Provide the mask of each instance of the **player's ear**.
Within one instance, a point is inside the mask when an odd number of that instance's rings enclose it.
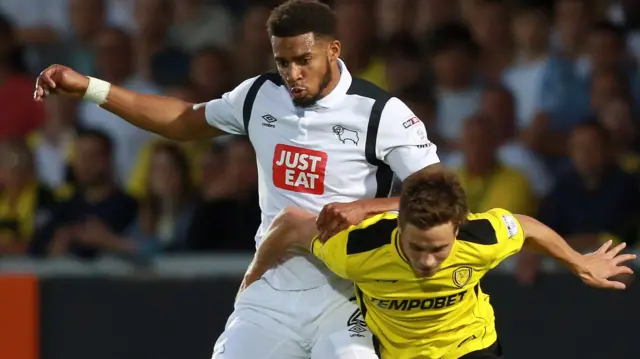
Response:
[[[331,61],[335,61],[340,57],[341,51],[341,43],[337,40],[332,40],[329,44],[329,57]]]

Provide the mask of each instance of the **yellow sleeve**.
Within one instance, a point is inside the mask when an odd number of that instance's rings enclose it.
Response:
[[[156,139],[152,139],[142,146],[138,154],[130,175],[126,184],[126,189],[129,194],[138,199],[141,199],[145,197],[147,193],[148,172],[151,165],[151,159],[154,147],[157,144],[161,142]]]
[[[348,263],[347,246],[350,230],[348,229],[339,233],[332,237],[323,244],[316,237],[312,240],[311,249],[312,253],[318,258],[323,261],[328,268],[337,275],[345,279],[349,279]]]
[[[504,209],[496,208],[485,213],[495,231],[497,243],[493,247],[492,251],[490,268],[494,268],[505,259],[519,251],[523,246],[525,238],[524,231],[520,223],[512,213]]]

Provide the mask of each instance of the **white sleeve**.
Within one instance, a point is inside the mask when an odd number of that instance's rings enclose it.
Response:
[[[376,151],[377,158],[388,164],[398,177],[403,180],[410,175],[432,164],[439,162],[436,145],[428,140],[425,126],[403,102],[394,97],[388,101],[382,112],[377,138]]]
[[[205,111],[205,115],[207,123],[212,126],[230,134],[241,135],[246,134],[243,118],[243,106],[248,92],[251,86],[258,77],[254,77],[244,81],[231,91],[224,94],[221,98],[212,100],[206,103]]]

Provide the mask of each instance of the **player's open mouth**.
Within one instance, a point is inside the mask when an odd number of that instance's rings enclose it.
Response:
[[[299,86],[293,86],[290,91],[294,98],[295,97],[302,97],[307,92],[306,88]]]

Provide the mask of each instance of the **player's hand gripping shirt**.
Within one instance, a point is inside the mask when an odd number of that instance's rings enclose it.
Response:
[[[493,344],[497,338],[494,323],[494,314],[487,295],[482,292],[479,283],[484,274],[509,256],[519,251],[524,241],[524,234],[520,224],[510,212],[502,209],[494,209],[488,212],[469,215],[467,223],[462,226],[449,256],[442,265],[440,270],[431,278],[417,278],[399,248],[397,224],[397,213],[387,213],[373,217],[340,233],[323,244],[314,239],[312,246],[313,253],[338,275],[355,282],[357,299],[366,322],[381,344],[382,359],[407,359],[430,358],[454,359],[472,351],[483,349]]]
[[[260,205],[263,215],[256,237],[258,243],[277,214],[288,206],[295,206],[318,213],[324,205],[333,202],[346,202],[389,195],[394,171],[401,180],[427,166],[438,162],[435,145],[429,143],[424,125],[404,103],[368,82],[352,77],[344,64],[340,62],[341,76],[336,88],[313,107],[299,109],[293,105],[288,91],[278,74],[266,74],[245,81],[232,91],[206,104],[206,118],[211,125],[232,134],[248,134],[256,152],[258,166]],[[309,255],[296,257],[268,272],[265,277],[274,288],[281,289],[303,289],[325,284],[328,278],[336,278],[314,257]]]

